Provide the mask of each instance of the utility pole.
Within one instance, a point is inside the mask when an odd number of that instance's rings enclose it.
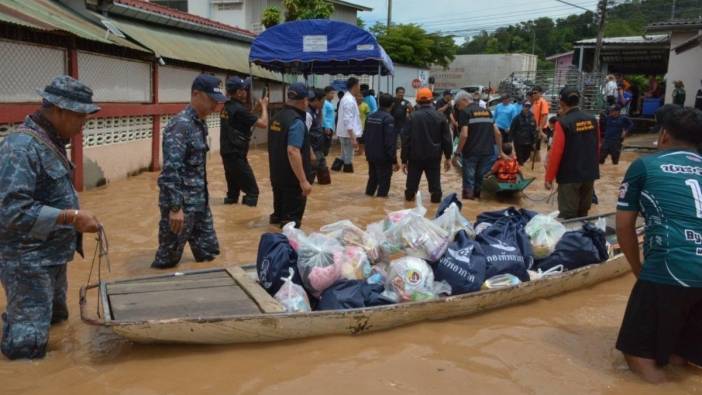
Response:
[[[532,49],[531,54],[534,55],[535,51],[535,43],[536,35],[535,28],[536,27],[532,26]]]
[[[392,11],[392,0],[388,0],[387,22],[386,30],[387,29],[388,31],[391,25]]]
[[[605,25],[606,14],[607,8],[607,0],[600,0],[598,4],[598,31],[597,35],[593,66],[593,72],[599,72],[600,68],[600,55],[602,47],[602,43]]]

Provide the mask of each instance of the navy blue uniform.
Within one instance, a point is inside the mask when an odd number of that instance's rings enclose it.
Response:
[[[373,196],[377,192],[377,197],[387,197],[389,191],[392,174],[392,167],[397,163],[396,146],[397,140],[394,128],[394,119],[392,115],[385,111],[381,110],[369,115],[366,121],[364,137],[366,158],[369,164],[369,177],[366,188],[366,195]]]

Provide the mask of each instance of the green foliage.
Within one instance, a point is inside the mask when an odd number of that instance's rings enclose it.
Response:
[[[359,17],[356,18],[356,23],[357,27],[362,28],[360,29],[365,29],[366,25],[364,20]]]
[[[286,11],[284,20],[289,21],[311,19],[327,19],[334,13],[334,5],[324,0],[283,0],[283,6]]]
[[[389,30],[384,24],[377,22],[370,30],[394,62],[422,67],[428,67],[433,64],[445,67],[454,59],[457,48],[451,36],[443,36],[439,33],[428,33],[422,28],[415,24],[393,24]]]
[[[269,7],[264,10],[262,16],[261,23],[267,28],[274,26],[280,23],[281,19],[281,13],[279,9],[275,7]]]
[[[573,41],[596,37],[597,31],[593,12],[584,12],[553,20],[546,17],[500,28],[491,33],[484,31],[473,37],[458,49],[458,54],[507,53],[513,52],[532,53],[532,49],[541,58],[571,50]],[[628,36],[636,36],[644,33],[646,25],[651,23],[671,19],[671,0],[625,0],[615,2],[608,10],[605,29],[605,37]],[[685,18],[696,17],[701,11],[702,3],[692,0],[678,0],[676,8],[676,18]]]

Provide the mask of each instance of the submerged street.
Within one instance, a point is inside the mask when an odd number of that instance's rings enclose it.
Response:
[[[109,331],[85,325],[79,318],[78,290],[87,280],[95,241],[86,236],[86,257],[69,264],[69,321],[51,329],[48,357],[42,360],[13,362],[0,358],[0,378],[3,394],[113,394],[136,395],[163,394],[391,394],[538,393],[542,394],[587,393],[627,394],[634,393],[697,393],[702,390],[702,379],[681,368],[673,369],[675,382],[659,387],[645,385],[628,371],[622,355],[613,348],[634,277],[629,275],[584,290],[461,319],[418,324],[389,331],[355,337],[332,337],[265,344],[222,346],[144,345],[129,343]],[[110,244],[111,273],[103,272],[103,280],[163,273],[149,268],[157,248],[157,173],[145,173],[79,194],[83,208],[92,211],[104,224]],[[222,205],[226,187],[219,154],[211,155],[208,169],[211,204],[222,253],[214,262],[196,264],[188,248],[178,271],[255,262],[260,234],[277,230],[267,224],[272,207],[267,153],[259,147],[249,154],[261,191],[258,208]],[[332,185],[313,187],[302,228],[309,233],[326,224],[347,218],[362,227],[383,217],[386,212],[412,206],[403,202],[404,174],[395,172],[389,199],[369,198],[363,194],[367,177],[367,164],[359,156],[355,158],[356,174],[332,173]],[[529,162],[524,170],[526,176],[533,174],[538,178],[527,190],[528,198],[505,202],[487,200],[464,203],[463,214],[472,222],[480,212],[515,205],[546,213],[556,209],[546,201],[548,194],[543,188],[543,163],[537,163],[533,173]],[[614,211],[619,183],[634,154],[627,153],[617,167],[608,163],[601,167],[603,177],[595,185],[601,203],[590,214]],[[454,170],[441,176],[444,194],[460,190],[460,177]],[[430,205],[425,181],[420,185],[430,217],[436,210],[436,205]]]

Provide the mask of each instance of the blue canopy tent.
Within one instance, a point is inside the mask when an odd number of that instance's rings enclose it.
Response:
[[[369,32],[344,22],[328,20],[302,20],[280,24],[267,29],[254,40],[251,47],[249,61],[269,70],[276,72],[308,75],[313,74],[339,74],[392,75],[394,70],[392,60]]]

